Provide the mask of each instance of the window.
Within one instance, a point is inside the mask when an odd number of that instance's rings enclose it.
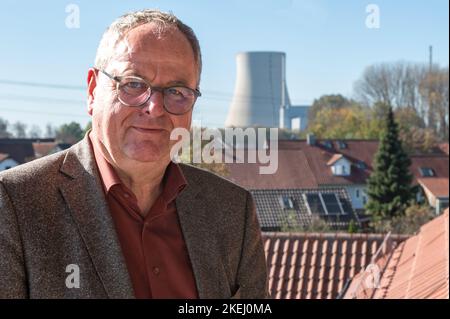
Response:
[[[280,199],[280,205],[281,205],[283,209],[294,209],[294,201],[291,197],[287,196],[280,196],[279,201]]]
[[[346,176],[350,175],[350,171],[351,167],[349,167],[348,162],[348,161],[344,159],[340,159],[339,161],[332,165],[331,170],[333,175],[338,176]]]
[[[366,205],[367,203],[367,197],[365,196],[363,196],[363,205]]]
[[[433,169],[428,167],[420,167],[420,169],[419,170],[423,178],[424,177],[434,177],[435,175],[435,173]]]
[[[356,198],[359,198],[360,196],[360,192],[358,188],[356,191]]]

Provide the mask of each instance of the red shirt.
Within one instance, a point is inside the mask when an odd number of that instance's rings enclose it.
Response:
[[[195,281],[188,253],[180,226],[175,201],[176,197],[180,193],[187,183],[179,166],[172,162],[167,166],[163,181],[163,191],[157,199],[146,215],[141,214],[136,197],[129,188],[122,183],[111,164],[104,157],[100,151],[98,145],[90,137],[95,158],[103,184],[106,198],[116,229],[135,294],[135,298],[182,298],[189,299],[198,298]]]

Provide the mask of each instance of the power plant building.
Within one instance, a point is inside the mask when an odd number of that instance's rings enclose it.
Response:
[[[286,83],[286,54],[282,52],[245,52],[237,54],[237,70],[235,88],[234,93],[227,118],[225,123],[225,127],[276,127],[297,130],[303,130],[307,127],[308,113],[309,106],[299,106],[291,105]]]

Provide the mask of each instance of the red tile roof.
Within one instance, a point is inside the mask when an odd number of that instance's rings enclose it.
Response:
[[[9,154],[4,153],[0,153],[0,162],[8,158],[9,158]]]
[[[420,167],[429,167],[433,169],[435,173],[435,177],[440,178],[449,178],[449,157],[445,155],[421,155],[417,156],[412,156],[411,158],[412,164],[410,169],[414,176],[414,183],[418,185],[418,179],[423,178],[420,172]]]
[[[229,173],[227,178],[248,189],[276,189],[299,188],[317,188],[323,186],[342,186],[356,184],[364,185],[372,170],[372,162],[378,147],[378,141],[372,140],[345,140],[346,148],[339,148],[337,141],[331,141],[333,148],[327,148],[318,141],[315,146],[308,145],[305,140],[281,140],[278,146],[278,157],[279,163],[277,172],[270,175],[260,175],[259,171],[260,163],[226,163]],[[419,170],[420,167],[432,167],[438,177],[449,177],[449,157],[443,153],[411,156],[411,171],[414,176],[414,181],[417,185],[417,179],[422,177]],[[362,161],[367,168],[361,168],[356,165],[352,165],[350,176],[334,176],[327,163],[340,154],[354,164]]]
[[[425,188],[435,196],[435,197],[440,198],[445,197],[443,198],[448,198],[449,196],[449,179],[447,178],[437,178],[432,177],[428,178],[424,178],[418,179],[418,183],[423,187]]]
[[[47,155],[59,144],[55,142],[34,142],[36,143],[32,143],[36,158],[37,157],[42,157]]]
[[[269,288],[272,298],[281,299],[335,299],[344,287],[347,281],[367,265],[383,241],[384,236],[377,234],[354,234],[338,233],[334,234],[316,233],[263,233],[264,245],[269,273]],[[395,236],[395,240],[400,241],[404,240],[406,236]]]
[[[317,188],[317,183],[310,167],[304,153],[300,151],[292,149],[284,149],[279,151],[278,164],[278,169],[276,173],[264,175],[259,174],[259,167],[266,164],[254,163],[230,163],[226,164],[229,172],[228,178],[240,185],[248,189],[282,189],[305,188]]]
[[[386,267],[382,275],[378,289],[369,289],[362,284],[361,285],[362,273],[353,280],[351,287],[346,293],[346,297],[351,298],[399,299],[449,299],[449,210],[447,209],[444,214],[436,218],[422,227],[418,234],[399,244],[397,248],[391,253],[383,256],[389,258]]]
[[[332,142],[333,148],[329,149],[317,143],[316,146],[310,146],[304,141],[285,141],[288,143],[298,143],[302,151],[305,155],[311,168],[318,185],[340,185],[365,184],[368,177],[372,170],[372,159],[378,147],[378,141],[364,140],[346,140],[345,142],[347,146],[345,149],[339,149],[336,142]],[[366,169],[361,169],[355,166],[351,167],[351,176],[334,176],[329,166],[327,166],[328,161],[337,153],[344,155],[349,161],[354,163],[361,161],[365,163],[367,167]]]
[[[449,215],[448,208],[444,214],[423,226],[418,234],[401,244],[395,251],[381,281],[381,289],[376,291],[375,298],[414,299],[431,298],[429,299],[444,298],[449,299]]]

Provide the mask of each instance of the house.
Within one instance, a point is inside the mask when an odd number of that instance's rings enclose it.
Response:
[[[325,189],[286,189],[272,190],[268,189],[254,190],[250,191],[255,201],[256,211],[262,231],[305,230],[312,230],[316,220],[322,220],[329,229],[334,231],[341,230],[347,231],[352,220],[355,227],[361,228],[365,218],[356,214],[351,205],[350,199],[345,189],[341,188],[329,188]]]
[[[2,171],[16,166],[19,165],[15,160],[11,158],[9,154],[1,153],[0,154],[0,171]]]
[[[392,245],[393,249],[382,250],[363,270],[354,277],[342,294],[344,298],[353,299],[449,299],[449,209],[447,208],[444,213],[421,227],[420,231],[415,235],[397,245]]]
[[[38,158],[55,153],[59,151],[65,150],[71,146],[72,145],[67,143],[47,142],[38,141],[32,143],[33,149],[34,149],[35,157]]]
[[[281,299],[364,299],[439,298],[449,299],[449,212],[448,207],[444,213],[421,227],[420,231],[414,235],[325,233],[309,233],[263,232],[262,236],[269,276],[269,288],[272,298]]]
[[[0,152],[3,153],[9,154],[10,157],[18,163],[21,164],[28,162],[35,159],[34,151],[31,143],[37,139],[13,138],[0,138]]]
[[[436,215],[439,215],[445,209],[449,206],[449,178],[443,178],[425,177],[417,180],[422,189],[426,197],[428,202],[431,207],[435,208]]]
[[[353,208],[358,211],[362,211],[368,200],[367,189],[367,180],[373,170],[372,163],[379,146],[378,140],[317,140],[310,134],[306,140],[280,140],[278,144],[278,169],[274,174],[266,175],[259,174],[259,167],[267,165],[257,161],[253,163],[226,163],[227,169],[229,173],[227,177],[232,181],[250,190],[271,189],[311,189],[344,188],[350,197]],[[412,162],[411,169],[414,184],[418,186],[418,179],[423,178],[427,171],[432,170],[436,178],[449,178],[449,157],[444,151],[438,149],[430,154],[416,154],[410,157]],[[248,154],[256,150],[247,149]]]
[[[279,299],[335,299],[353,277],[361,271],[380,250],[384,242],[384,235],[378,234],[317,233],[304,233],[264,232],[262,236],[269,275],[269,289],[272,298]],[[391,236],[392,242],[398,244],[408,237],[403,235]]]
[[[30,161],[40,157],[48,155],[67,148],[71,146],[70,144],[60,143],[56,143],[53,138],[0,138],[0,153],[8,154],[9,158],[14,161],[19,165]]]

